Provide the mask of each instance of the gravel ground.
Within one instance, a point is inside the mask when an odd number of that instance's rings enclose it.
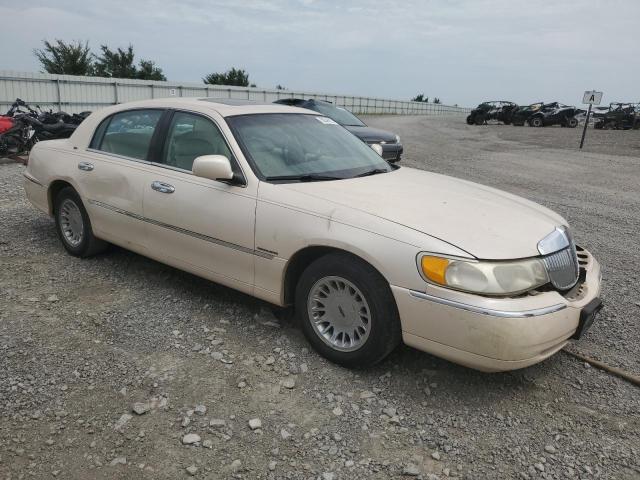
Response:
[[[561,353],[537,366],[514,372],[488,375],[466,369],[404,346],[383,363],[366,371],[348,371],[327,362],[308,349],[302,334],[292,325],[279,323],[264,303],[118,248],[88,261],[66,255],[55,236],[52,220],[27,205],[21,186],[22,165],[0,164],[0,403],[0,478],[127,478],[172,479],[181,478],[312,479],[461,478],[640,479],[640,397],[638,388]],[[533,199],[560,212],[571,222],[578,242],[591,250],[603,264],[605,309],[587,336],[571,348],[636,373],[640,373],[638,270],[640,218],[640,163],[638,157],[640,132],[590,132],[585,152],[575,150],[578,130],[466,126],[461,118],[387,117],[367,118],[368,123],[399,132],[407,151],[403,163],[484,183]]]

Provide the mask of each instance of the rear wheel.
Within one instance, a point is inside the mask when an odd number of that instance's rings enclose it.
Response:
[[[468,125],[472,125],[474,124],[474,120],[472,115],[468,115],[466,118],[466,122]]]
[[[56,195],[54,206],[54,214],[57,233],[65,249],[72,255],[80,257],[88,257],[104,251],[107,247],[108,243],[95,237],[93,234],[89,217],[77,192],[72,187],[65,187]]]
[[[475,115],[474,120],[475,125],[483,125],[485,122],[485,116],[480,114],[476,114],[478,115]]]
[[[295,309],[299,317],[304,334],[315,350],[331,361],[344,366],[353,368],[370,366],[382,360],[399,344],[401,337],[400,322],[395,302],[388,283],[375,269],[365,262],[349,254],[335,253],[321,257],[305,269],[296,289]]]

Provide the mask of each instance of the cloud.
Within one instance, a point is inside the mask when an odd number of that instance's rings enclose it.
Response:
[[[44,39],[87,39],[96,51],[101,43],[116,47],[132,43],[139,57],[157,60],[171,80],[197,81],[207,73],[236,66],[246,69],[258,85],[270,87],[280,83],[290,88],[406,99],[418,93],[441,97],[446,102],[471,105],[485,99],[509,99],[524,103],[541,99],[577,103],[584,89],[604,89],[606,101],[640,99],[638,87],[640,36],[636,21],[640,18],[640,2],[633,0],[600,1],[567,0],[563,2],[536,0],[389,0],[385,1],[287,0],[169,0],[109,1],[34,0],[0,6],[0,18],[6,19],[0,34],[0,68],[35,71],[40,68],[31,52]]]

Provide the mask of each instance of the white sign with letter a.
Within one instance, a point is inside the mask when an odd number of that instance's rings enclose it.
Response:
[[[585,91],[584,94],[583,100],[582,104],[600,105],[603,93],[602,92],[592,91]]]

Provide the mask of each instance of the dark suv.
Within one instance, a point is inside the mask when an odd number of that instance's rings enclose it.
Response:
[[[612,102],[607,111],[598,115],[594,115],[594,128],[599,129],[636,129],[640,128],[640,104]]]
[[[398,162],[401,158],[403,152],[403,148],[398,135],[388,131],[369,127],[351,112],[342,107],[338,107],[327,101],[311,99],[306,100],[302,99],[289,98],[275,101],[275,103],[309,109],[320,113],[330,118],[348,130],[369,145],[376,144],[380,144],[383,151],[382,157],[389,162]]]

